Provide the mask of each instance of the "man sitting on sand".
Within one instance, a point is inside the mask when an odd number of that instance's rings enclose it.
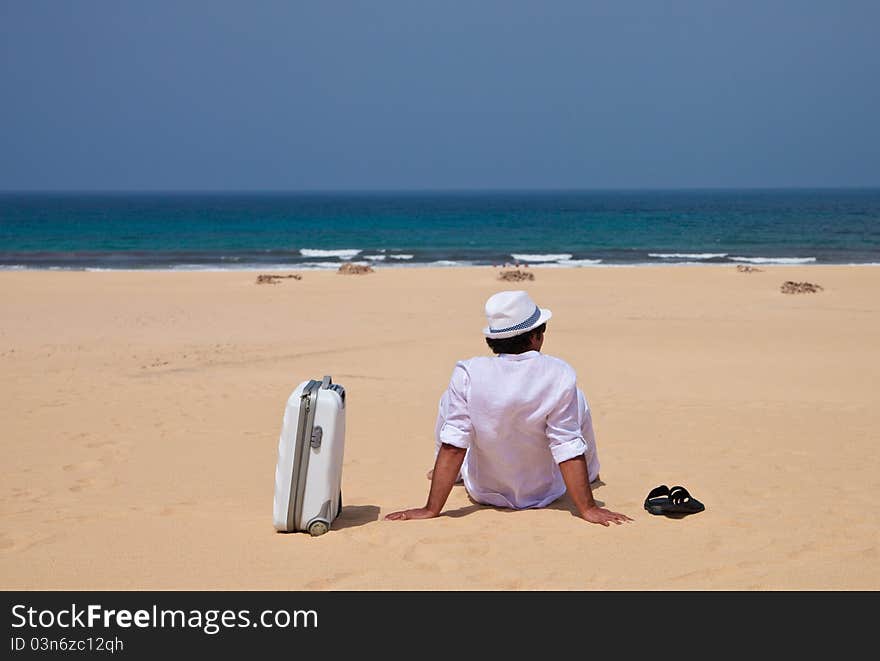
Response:
[[[598,479],[599,466],[589,409],[585,397],[576,384],[576,372],[562,359],[540,353],[551,310],[539,308],[525,291],[504,291],[491,296],[484,306],[489,325],[482,331],[495,357],[476,357],[456,363],[448,388],[441,397],[436,432],[437,452],[426,506],[387,514],[389,520],[424,519],[438,517],[459,474],[470,497],[478,503],[511,509],[544,508],[568,491],[579,514],[587,521],[607,526],[633,520],[627,516],[597,506],[589,483]]]

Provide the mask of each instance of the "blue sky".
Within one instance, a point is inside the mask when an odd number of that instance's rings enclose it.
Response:
[[[0,0],[0,190],[168,190],[543,189],[880,186],[880,3],[855,1],[580,1],[362,2],[96,1]]]

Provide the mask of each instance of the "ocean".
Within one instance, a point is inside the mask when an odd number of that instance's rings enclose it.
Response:
[[[370,264],[377,268],[520,264],[561,268],[669,264],[880,264],[880,189],[466,192],[164,193],[0,193],[0,269],[224,269],[336,269],[346,261]]]

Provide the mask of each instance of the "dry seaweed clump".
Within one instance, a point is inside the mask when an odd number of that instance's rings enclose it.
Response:
[[[781,287],[781,292],[787,294],[814,293],[824,290],[820,285],[808,282],[785,281]]]
[[[301,280],[302,276],[297,274],[279,275],[272,274],[268,275],[261,274],[257,276],[256,284],[277,284],[282,279],[290,279]]]
[[[760,272],[763,270],[753,266],[740,264],[736,266],[736,270],[740,272],[752,273],[753,272]]]
[[[499,274],[498,279],[504,281],[515,281],[534,280],[534,273],[529,272],[518,269],[511,269],[507,270],[502,270]]]
[[[375,270],[369,265],[350,263],[345,263],[338,269],[337,273],[342,274],[352,274],[359,275],[371,273]]]

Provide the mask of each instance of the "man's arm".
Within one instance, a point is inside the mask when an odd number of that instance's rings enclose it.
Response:
[[[461,468],[466,451],[466,449],[443,443],[436,457],[427,504],[422,508],[416,508],[390,513],[385,518],[389,520],[424,519],[438,517],[446,502]]]
[[[588,477],[587,466],[584,454],[564,461],[558,464],[568,492],[581,516],[588,522],[600,524],[607,527],[611,521],[617,524],[633,520],[627,516],[599,507],[594,500]]]

